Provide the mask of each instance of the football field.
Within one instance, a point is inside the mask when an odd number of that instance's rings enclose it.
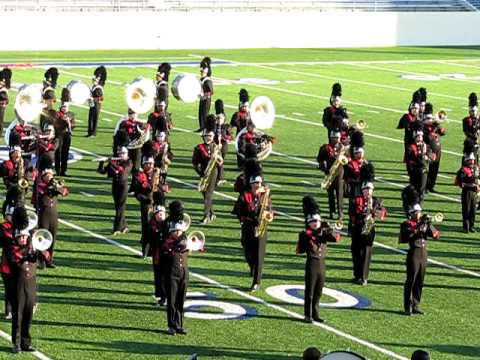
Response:
[[[70,163],[66,183],[72,193],[59,201],[60,226],[56,251],[57,268],[39,271],[39,308],[32,325],[33,343],[46,359],[187,359],[196,352],[200,359],[300,359],[304,348],[315,345],[323,352],[349,349],[372,359],[408,359],[416,348],[428,350],[432,359],[479,359],[480,351],[480,235],[462,232],[460,189],[454,185],[454,177],[461,164],[464,135],[461,122],[468,112],[468,94],[480,91],[480,48],[422,48],[340,49],[311,49],[54,52],[30,53],[0,52],[0,64],[14,64],[12,83],[41,83],[46,67],[58,66],[60,74],[56,94],[60,99],[61,87],[74,79],[89,83],[94,68],[104,62],[109,74],[96,138],[86,138],[88,110],[86,106],[71,106],[78,119],[72,142],[77,161]],[[277,138],[273,153],[264,163],[264,176],[271,189],[276,218],[269,228],[263,280],[258,292],[248,293],[251,281],[240,243],[240,225],[231,212],[236,195],[232,184],[238,173],[234,145],[230,145],[225,167],[227,184],[218,188],[213,202],[217,220],[206,226],[195,225],[203,216],[203,199],[196,189],[198,178],[191,165],[192,148],[202,141],[198,133],[198,103],[180,103],[171,94],[169,107],[175,127],[170,137],[174,159],[167,179],[173,188],[166,200],[181,199],[194,222],[190,228],[205,232],[207,252],[190,255],[190,282],[185,325],[189,335],[168,336],[165,308],[154,307],[152,263],[139,257],[140,211],[137,199],[129,196],[127,216],[130,234],[111,237],[114,213],[110,180],[96,172],[96,156],[111,156],[113,130],[119,118],[126,114],[125,85],[139,76],[153,79],[158,63],[171,62],[170,85],[177,73],[198,73],[201,57],[211,56],[215,99],[223,99],[228,121],[237,108],[239,89],[247,88],[251,99],[266,94],[276,106],[276,122],[267,132]],[[368,286],[353,285],[349,236],[343,236],[340,243],[328,245],[326,287],[321,314],[326,324],[304,324],[303,314],[304,257],[295,255],[298,233],[303,228],[302,197],[312,193],[320,203],[322,215],[328,215],[326,192],[319,187],[323,176],[314,163],[319,147],[327,141],[321,119],[334,82],[342,83],[343,101],[352,122],[365,119],[365,153],[376,169],[375,195],[383,199],[389,215],[378,227]],[[423,207],[428,214],[443,212],[446,221],[439,225],[441,240],[429,242],[429,261],[422,298],[424,316],[403,316],[406,245],[398,245],[399,225],[404,219],[399,192],[408,182],[403,156],[403,130],[396,129],[399,118],[406,112],[414,90],[426,86],[435,113],[443,109],[448,112],[447,135],[442,138],[442,157],[436,193],[427,195]],[[10,342],[0,339],[0,359],[12,359]],[[15,91],[11,91],[6,121],[12,121]],[[10,335],[10,322],[0,320],[0,331]],[[18,359],[34,358],[28,354],[19,354]]]

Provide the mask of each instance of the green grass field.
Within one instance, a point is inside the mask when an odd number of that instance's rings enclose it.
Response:
[[[193,253],[190,259],[191,281],[189,291],[207,293],[218,301],[239,305],[255,311],[257,315],[239,320],[209,320],[186,317],[187,336],[167,336],[165,312],[153,306],[151,264],[138,257],[140,231],[139,206],[134,197],[129,198],[127,217],[131,233],[114,238],[123,248],[109,242],[113,219],[113,208],[109,181],[96,172],[95,154],[110,155],[113,129],[120,115],[126,113],[123,84],[141,75],[151,79],[156,71],[151,67],[109,67],[105,99],[96,139],[86,139],[87,109],[76,107],[72,109],[79,120],[72,146],[84,154],[83,160],[71,164],[67,181],[72,193],[60,203],[61,223],[56,254],[57,267],[39,274],[39,307],[32,329],[35,347],[52,359],[186,359],[195,352],[202,359],[299,359],[305,347],[316,346],[324,352],[348,348],[371,359],[406,358],[417,348],[428,349],[433,359],[474,359],[480,357],[480,239],[478,234],[462,234],[460,192],[453,184],[454,174],[460,165],[463,140],[461,120],[467,113],[468,93],[480,90],[480,48],[385,48],[380,49],[298,50],[124,51],[17,53],[0,53],[0,63],[127,60],[132,61],[199,61],[200,55],[230,61],[232,65],[214,65],[215,97],[224,99],[228,119],[237,107],[239,88],[248,88],[251,98],[264,94],[273,100],[278,115],[275,124],[269,133],[277,138],[274,153],[264,164],[265,179],[271,184],[274,209],[281,212],[270,227],[262,288],[253,296],[248,293],[250,282],[239,239],[239,223],[230,213],[233,203],[232,181],[238,173],[232,145],[226,163],[227,184],[215,196],[216,223],[202,227],[207,237],[207,253]],[[366,157],[376,165],[376,195],[384,199],[390,216],[378,225],[377,242],[384,245],[375,247],[368,287],[350,284],[352,273],[349,238],[343,237],[340,244],[330,246],[327,261],[327,287],[361,295],[371,301],[370,307],[362,309],[323,309],[328,326],[307,325],[302,322],[303,306],[287,303],[266,293],[265,289],[277,285],[302,285],[305,259],[295,255],[297,233],[302,229],[301,200],[306,193],[316,195],[325,214],[327,196],[320,188],[322,176],[313,164],[319,147],[327,138],[321,123],[321,114],[328,101],[334,81],[342,82],[344,102],[353,120],[366,119]],[[443,155],[437,189],[441,193],[427,195],[424,207],[428,213],[443,211],[447,220],[439,226],[442,240],[429,244],[429,256],[444,265],[429,264],[422,303],[427,315],[420,317],[406,317],[401,314],[405,271],[405,255],[399,252],[398,237],[399,223],[404,220],[400,199],[400,190],[407,182],[403,157],[402,132],[395,129],[399,118],[406,111],[412,92],[421,86],[426,86],[435,111],[447,109],[450,121],[443,142]],[[170,96],[170,108],[177,130],[170,137],[175,158],[169,174],[173,189],[168,199],[181,199],[195,222],[202,217],[202,196],[193,188],[198,180],[191,166],[192,149],[202,139],[190,131],[197,128],[197,104],[181,103]],[[44,68],[13,69],[13,83],[41,83]],[[60,70],[59,85],[91,75],[95,66]],[[0,358],[11,359],[10,343],[0,339]],[[171,75],[172,81],[177,72],[198,73],[198,67],[176,65]],[[435,80],[408,80],[401,76],[406,75],[436,75]],[[241,84],[240,79],[271,79],[276,83]],[[0,330],[10,334],[10,323],[2,319]],[[201,312],[219,313],[219,308],[208,307]],[[324,295],[321,302],[333,302],[332,298]],[[7,120],[14,118],[10,104]],[[32,357],[22,353],[17,359]]]

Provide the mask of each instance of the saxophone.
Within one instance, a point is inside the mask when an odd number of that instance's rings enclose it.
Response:
[[[255,234],[256,237],[262,237],[266,234],[267,230],[268,224],[273,221],[273,215],[269,210],[270,190],[268,187],[264,187],[264,190],[260,206],[259,213],[259,224],[256,229]]]
[[[18,183],[18,187],[22,190],[23,190],[27,189],[29,185],[28,181],[25,177],[24,161],[22,156],[21,155],[17,163]]]
[[[221,144],[215,144],[209,161],[205,170],[204,175],[200,180],[198,187],[198,192],[206,192],[213,178],[213,175],[217,165],[222,163],[223,159],[221,155]]]
[[[155,167],[153,172],[152,183],[152,193],[155,193],[160,191],[160,172],[161,172],[160,168],[156,167]]]
[[[165,143],[162,156],[160,172],[163,174],[167,174],[169,163],[170,165],[170,161],[168,158],[168,152],[169,144],[167,143]]]
[[[371,196],[370,196],[367,201],[367,205],[365,209],[365,218],[361,233],[363,235],[369,235],[371,232],[375,224],[374,210],[373,207],[373,200]]]
[[[330,168],[328,174],[324,179],[321,184],[321,188],[325,190],[325,189],[329,189],[337,175],[338,175],[340,168],[340,166],[344,166],[348,163],[348,159],[346,156],[347,147],[342,145],[334,162]]]

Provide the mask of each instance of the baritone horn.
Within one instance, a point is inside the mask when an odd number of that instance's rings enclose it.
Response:
[[[205,240],[205,236],[203,232],[199,231],[191,231],[187,236],[186,244],[186,248],[190,251],[200,251],[204,250]]]
[[[44,251],[48,250],[51,246],[53,242],[53,237],[51,233],[47,230],[45,229],[38,229],[33,233],[32,238],[32,245],[35,250],[40,251]]]
[[[366,128],[367,124],[365,120],[358,120],[355,125],[354,127],[358,130],[360,130],[360,131]]]
[[[269,97],[265,96],[257,96],[252,102],[250,106],[250,116],[252,121],[256,128],[261,130],[268,129],[272,128],[274,123],[275,117],[275,108],[273,103]]]
[[[439,212],[437,213],[433,216],[433,221],[436,223],[442,223],[444,221],[444,217],[445,218],[443,213]]]
[[[156,89],[155,85],[152,80],[147,79],[140,77],[134,80],[127,86],[126,91],[126,100],[128,107],[138,114],[143,114],[148,112],[153,107],[155,99],[156,93]]]

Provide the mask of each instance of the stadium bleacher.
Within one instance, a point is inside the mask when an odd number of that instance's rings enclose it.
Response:
[[[365,0],[313,0],[309,1],[301,0],[172,0],[3,0],[0,4],[0,10],[9,11],[125,11],[133,10],[138,11],[186,11],[205,10],[228,11],[253,11],[276,10],[290,11],[294,10],[313,11],[329,11],[333,10],[352,11],[376,11],[409,12],[432,11],[439,12],[456,11],[460,12],[479,11],[480,7],[480,0]]]

